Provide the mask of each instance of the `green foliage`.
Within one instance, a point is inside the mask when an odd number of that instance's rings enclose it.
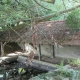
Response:
[[[68,63],[74,66],[78,66],[80,63],[80,59],[75,59],[73,60],[68,60]]]
[[[58,76],[54,73],[54,71],[50,71],[47,73],[39,74],[38,76],[30,78],[29,80],[56,80],[53,78],[57,78],[54,76]],[[58,77],[58,78],[59,78],[60,77]]]
[[[56,66],[61,72],[63,70],[64,62],[64,60],[62,60],[60,65],[56,64]]]
[[[2,0],[0,4],[0,27],[5,28],[7,28],[7,25],[11,24],[15,24],[14,25],[18,22],[23,20],[24,19],[30,18],[29,8],[30,10],[33,6],[33,1],[31,0],[30,1],[26,0],[21,0],[23,1],[19,0],[21,1],[17,0]],[[32,4],[31,5],[31,3],[32,3]]]
[[[80,9],[78,9],[73,11],[68,15],[68,16],[66,20],[66,24],[68,28],[69,27],[71,29],[75,30],[80,29]]]
[[[14,25],[21,21],[27,20],[25,21],[29,23],[27,24],[31,24],[32,23],[27,21],[31,18],[42,17],[49,15],[47,14],[54,14],[52,13],[56,14],[57,17],[49,19],[52,20],[59,20],[64,19],[64,15],[61,15],[61,17],[58,13],[63,10],[65,10],[65,8],[63,4],[63,1],[61,0],[52,0],[50,1],[55,1],[55,3],[53,4],[48,3],[44,2],[49,0],[36,0],[37,2],[43,6],[42,8],[40,5],[39,5],[33,0],[0,0],[0,27],[5,28],[5,29],[9,27],[7,26],[10,25],[14,24]],[[67,9],[73,7],[71,6],[75,6],[71,3],[74,3],[70,0],[70,3],[69,0],[64,0],[65,5]],[[13,27],[12,25],[11,27]],[[46,8],[43,8],[44,7]]]
[[[65,70],[68,68],[64,68],[64,60],[62,60],[60,65],[56,64],[56,66],[58,70],[59,75],[67,77],[70,77],[72,75],[67,71]]]
[[[71,69],[67,69],[69,68],[63,66],[62,68],[64,69],[60,72],[63,72],[63,75],[61,75],[59,70],[57,70],[49,71],[48,73],[40,74],[37,76],[31,78],[28,80],[65,80],[65,78],[69,79],[70,80],[80,80],[79,75],[80,77],[80,71],[75,70]]]
[[[20,74],[23,74],[27,71],[25,69],[20,67],[18,70],[19,75]]]
[[[31,78],[28,80],[65,80],[65,78],[69,80],[80,80],[80,79],[79,75],[80,77],[80,71],[78,70],[70,69],[72,68],[68,65],[64,66],[64,60],[62,60],[60,65],[57,64],[56,67],[58,68],[55,70],[50,71],[47,73],[39,74],[39,75]]]

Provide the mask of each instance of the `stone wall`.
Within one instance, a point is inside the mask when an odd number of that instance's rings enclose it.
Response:
[[[76,59],[80,58],[80,46],[66,46],[68,45],[64,46],[56,46],[55,44],[54,53],[55,51],[55,56],[58,57],[71,58],[78,58]],[[53,57],[53,53],[52,46],[50,45],[41,45],[41,54],[52,58]],[[39,50],[38,48],[36,54],[39,54]]]
[[[55,55],[60,57],[71,58],[78,58],[76,59],[80,58],[80,46],[68,46],[56,47],[55,45]]]

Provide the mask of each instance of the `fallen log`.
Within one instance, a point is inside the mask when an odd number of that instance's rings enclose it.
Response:
[[[45,70],[47,71],[56,69],[56,66],[53,64],[46,62],[35,60],[33,59],[32,63],[27,59],[29,58],[19,55],[21,56],[17,55],[9,55],[6,57],[1,57],[0,60],[0,64],[6,64],[11,63],[16,61],[25,65],[27,66],[25,67],[29,66],[33,68],[35,68]]]
[[[0,64],[6,64],[11,63],[17,61],[19,55],[20,56],[25,56],[25,58],[27,58],[26,55],[27,57],[26,53],[18,52],[14,53],[11,53],[3,57],[0,57]],[[23,60],[23,62],[24,62],[24,61]]]
[[[53,64],[48,63],[46,62],[35,60],[32,61],[32,64],[31,64],[27,61],[25,60],[28,58],[21,56],[19,56],[17,60],[17,61],[26,65],[32,67],[39,69],[46,70],[47,71],[56,69],[56,66]]]
[[[5,55],[9,57],[17,56],[18,58],[19,55],[14,53],[10,53],[10,54]]]
[[[51,70],[55,70],[56,68],[57,67],[53,64],[51,64],[46,62],[34,60],[32,63],[32,67],[38,68],[49,71]]]
[[[28,59],[27,57],[22,56],[18,56],[18,57],[17,61],[26,65],[27,66],[32,64]]]
[[[17,58],[17,56],[12,56],[14,57],[0,57],[0,64],[6,64],[11,63],[17,61],[18,56]]]
[[[22,52],[17,52],[13,53],[7,54],[7,56],[27,56],[27,54]]]

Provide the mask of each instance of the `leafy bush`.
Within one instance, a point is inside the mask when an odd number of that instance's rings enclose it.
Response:
[[[66,20],[66,23],[67,27],[68,27],[73,30],[77,30],[80,29],[80,9],[75,9],[77,10],[72,11],[68,16]]]
[[[72,60],[68,60],[68,63],[74,66],[78,66],[80,63],[80,59],[74,59]]]
[[[71,80],[80,80],[79,75],[80,77],[80,71],[79,70],[69,69],[68,66],[62,66],[64,67],[51,71],[47,72],[49,73],[40,74],[37,76],[31,78],[28,80],[66,80],[64,79]],[[60,67],[61,67],[61,66],[60,65]]]

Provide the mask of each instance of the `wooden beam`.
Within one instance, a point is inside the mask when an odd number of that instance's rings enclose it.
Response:
[[[4,56],[4,47],[2,41],[1,44],[1,56]]]
[[[1,55],[1,41],[0,43],[0,57]]]
[[[41,44],[39,44],[39,60],[41,60]]]
[[[54,45],[52,45],[53,54],[52,52],[53,55],[53,58],[55,58],[55,54]]]
[[[39,52],[41,56],[41,45],[39,43]]]

